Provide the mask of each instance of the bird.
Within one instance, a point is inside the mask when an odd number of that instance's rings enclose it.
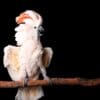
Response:
[[[50,65],[52,57],[53,57],[53,49],[50,47],[43,47],[43,46],[40,39],[41,35],[40,35],[39,31],[41,31],[42,23],[43,23],[43,19],[41,15],[37,12],[33,10],[26,10],[19,14],[15,19],[15,20],[18,25],[15,29],[15,37],[16,45],[9,45],[5,46],[3,52],[4,50],[3,63],[5,68],[7,68],[8,73],[12,80],[15,81],[22,81],[22,79],[25,86],[23,87],[18,88],[18,90],[15,97],[15,100],[38,100],[44,96],[43,90],[41,86],[27,87],[26,88],[27,82],[27,80],[31,79],[34,80],[38,80],[41,73],[43,77],[43,79],[51,80],[50,79],[47,74],[46,68]]]

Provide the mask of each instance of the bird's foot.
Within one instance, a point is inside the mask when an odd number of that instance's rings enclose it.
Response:
[[[50,85],[52,85],[52,83],[49,77],[47,75],[46,77],[45,75],[44,80],[47,80]]]
[[[25,78],[23,82],[23,86],[26,87],[27,87],[28,83],[28,80],[30,79],[26,78]]]

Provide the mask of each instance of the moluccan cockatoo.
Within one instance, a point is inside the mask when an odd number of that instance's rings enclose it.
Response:
[[[19,24],[15,29],[16,33],[15,34],[15,39],[17,43],[17,46],[15,46],[9,45],[4,48],[4,57],[3,59],[4,67],[7,68],[8,72],[10,76],[13,81],[18,81],[23,80],[24,84],[26,81],[24,80],[31,79],[35,80],[39,78],[39,74],[42,73],[44,79],[49,79],[47,75],[46,74],[46,67],[49,66],[50,63],[52,58],[53,52],[51,48],[49,47],[47,47],[43,48],[43,47],[40,40],[40,35],[39,30],[41,30],[42,21],[43,21],[41,16],[36,12],[31,10],[26,10],[26,11],[20,14],[16,19],[17,24]],[[43,96],[44,95],[42,90],[41,86],[37,86],[35,87],[27,87],[19,88],[17,93],[15,97],[15,100],[37,100]]]

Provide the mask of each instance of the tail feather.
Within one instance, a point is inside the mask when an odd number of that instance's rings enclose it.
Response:
[[[19,88],[15,98],[15,100],[38,100],[39,99],[44,95],[41,87],[40,86],[38,87],[31,87]]]

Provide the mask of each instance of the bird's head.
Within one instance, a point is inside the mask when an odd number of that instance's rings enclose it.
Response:
[[[26,24],[34,26],[34,28],[35,28],[39,27],[42,23],[43,20],[41,16],[39,16],[41,15],[36,12],[32,10],[27,10],[22,13],[17,17],[16,18],[16,23],[19,24],[25,23]]]
[[[42,22],[42,18],[37,12],[30,10],[26,10],[26,11],[22,13],[17,17],[16,18],[16,23],[21,25],[18,25],[15,29],[16,32],[15,36],[15,40],[16,40],[18,45],[23,45],[25,42],[26,41],[31,39],[35,41],[39,40],[39,39],[41,35],[40,33],[43,29],[41,26]]]

